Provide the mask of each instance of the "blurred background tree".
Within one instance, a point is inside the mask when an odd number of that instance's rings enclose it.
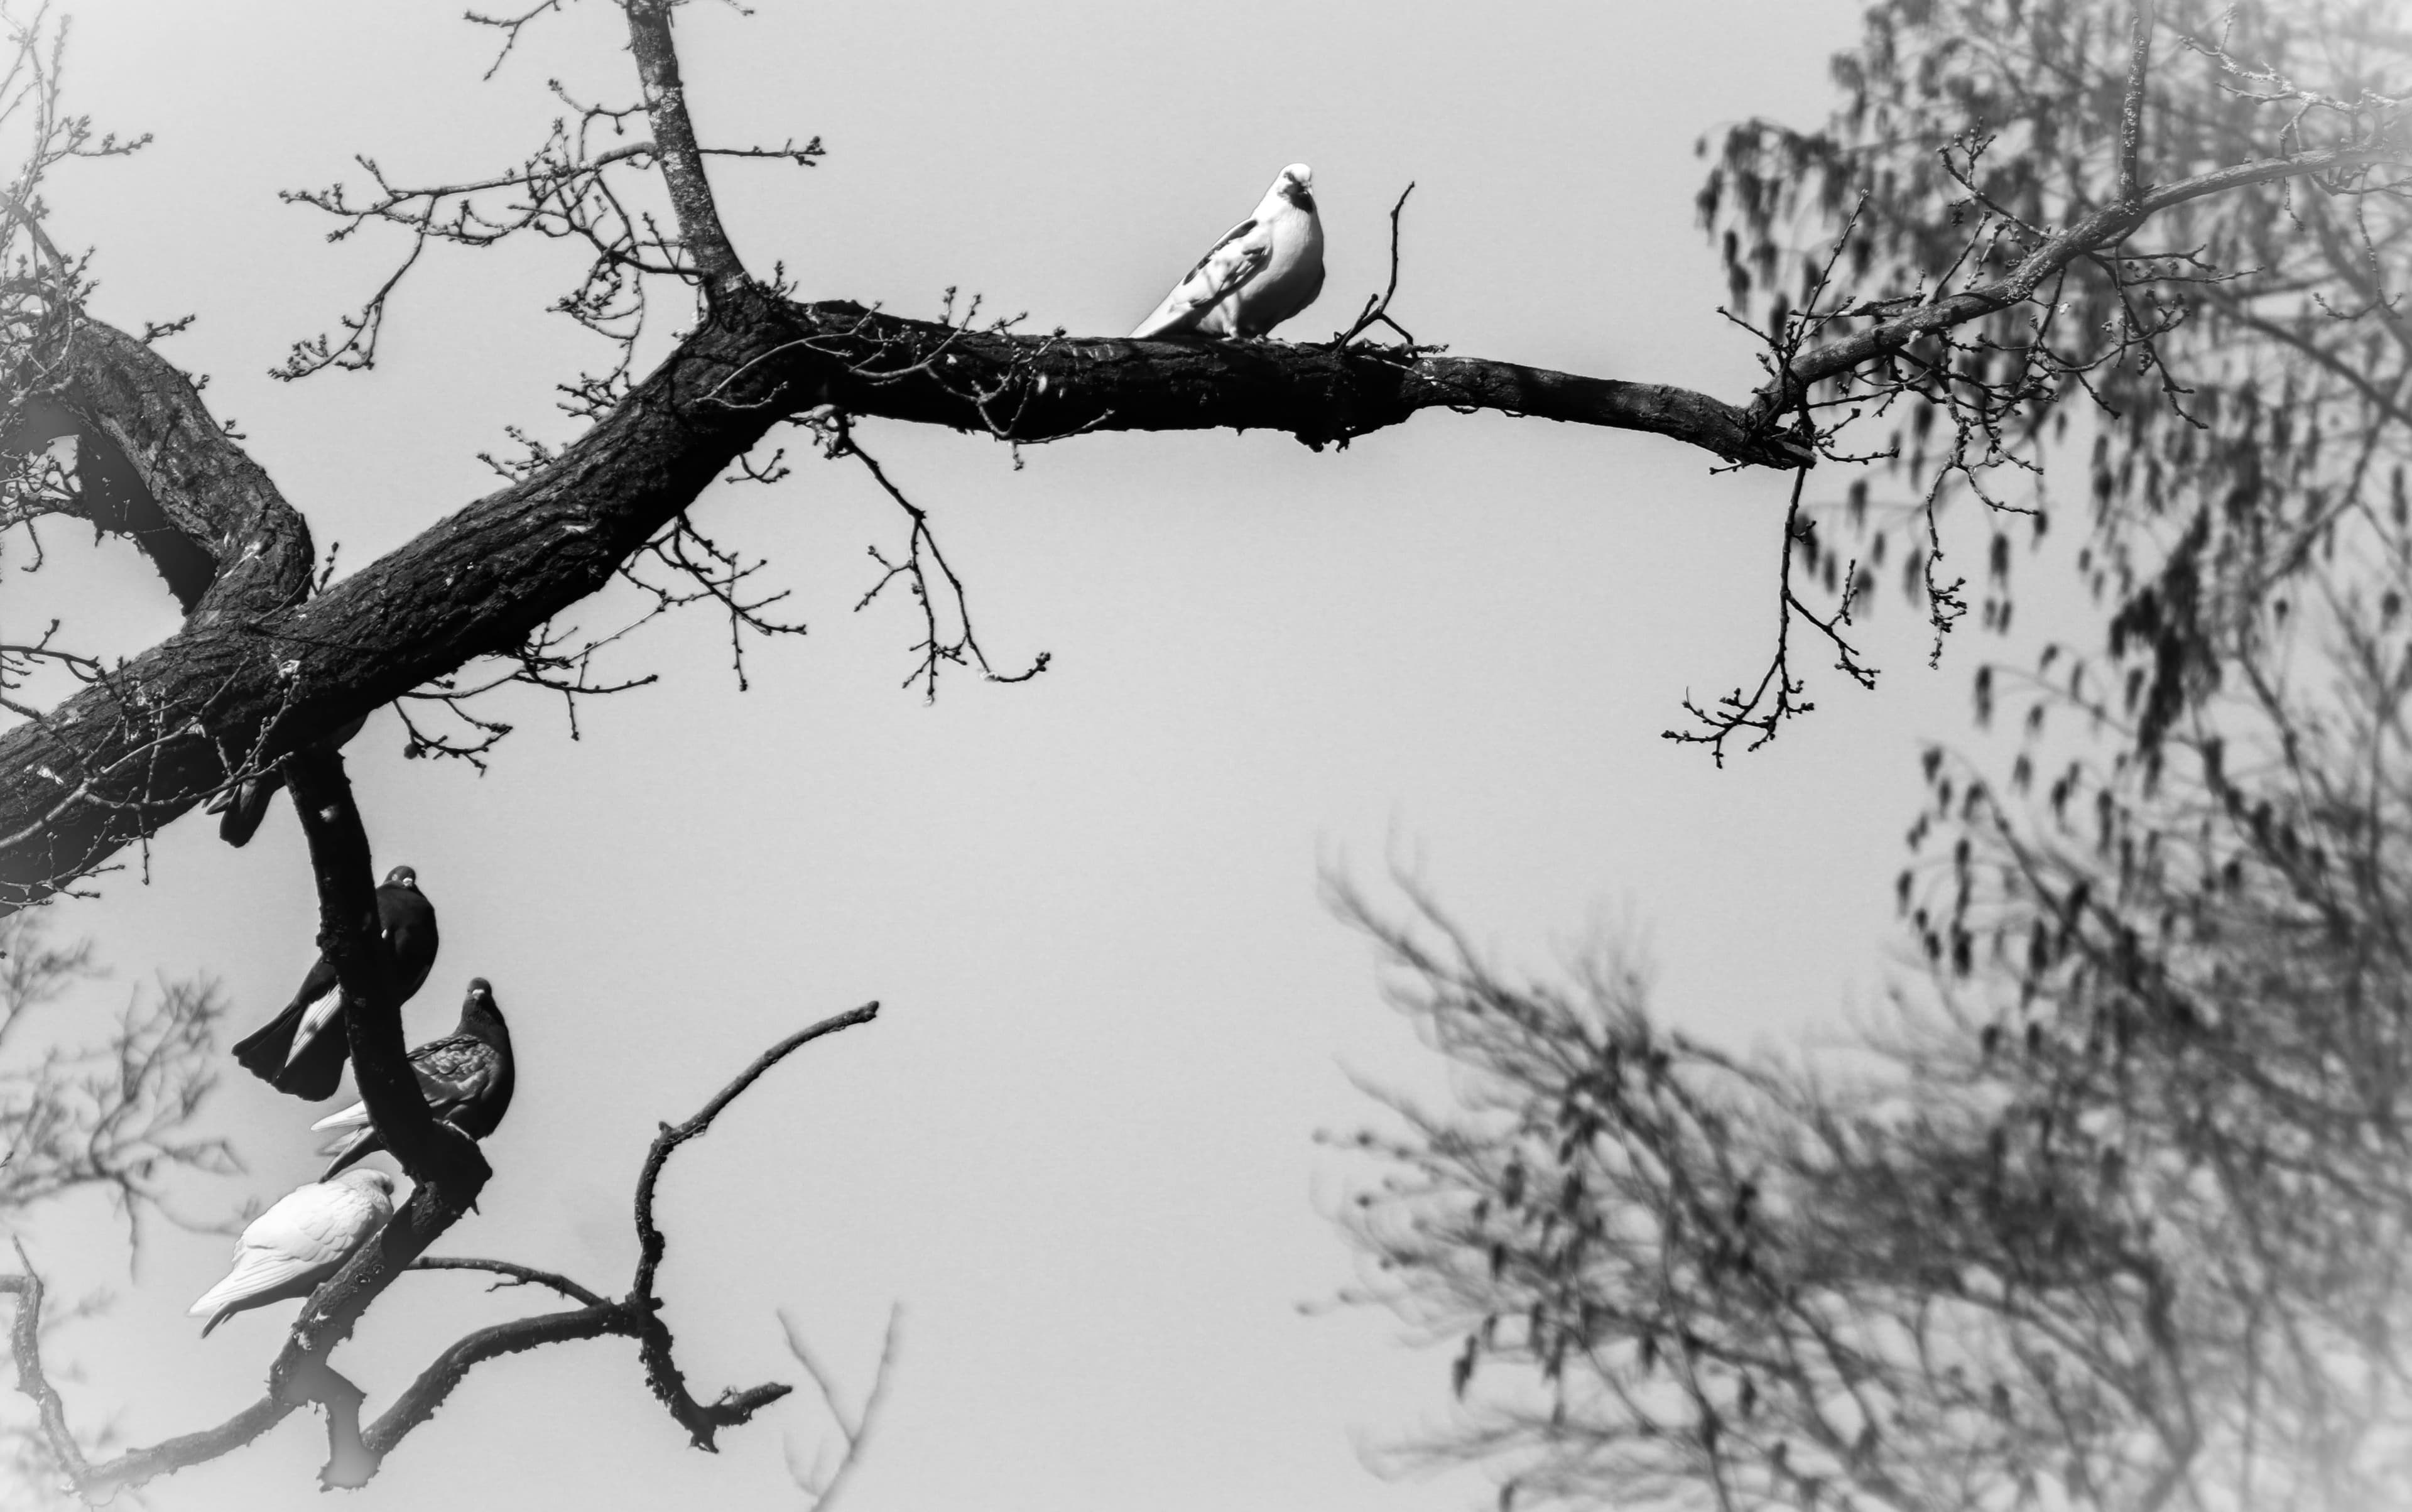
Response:
[[[158,1217],[193,1227],[194,1220],[166,1205],[165,1179],[177,1170],[227,1175],[241,1168],[228,1141],[199,1131],[196,1118],[216,1081],[213,1030],[224,1006],[213,982],[166,982],[125,990],[114,1020],[82,1039],[39,1022],[46,1010],[73,1015],[82,1006],[64,1000],[108,991],[89,941],[65,945],[51,939],[45,915],[33,911],[0,918],[0,1225],[12,1236],[46,1201],[79,1194],[105,1199],[125,1221],[128,1245],[140,1255],[143,1223]],[[0,1417],[0,1476],[16,1499],[42,1498],[59,1483],[57,1469],[29,1404],[18,1403]],[[105,1298],[52,1304],[41,1322],[53,1330],[105,1301]]]
[[[1807,553],[1834,597],[1869,591],[1890,558],[1940,642],[1967,608],[1963,573],[1937,562],[1936,516],[1957,506],[1996,511],[1980,624],[2007,633],[2013,535],[2046,530],[2050,479],[2081,475],[2090,502],[2076,568],[2106,618],[2101,644],[2045,643],[2033,669],[1978,668],[1977,716],[2019,716],[2007,759],[1933,751],[1899,895],[1915,947],[1890,1018],[1842,1050],[1796,1058],[1736,1055],[1655,1025],[1632,952],[1612,943],[1564,982],[1525,982],[1487,962],[1419,892],[1405,921],[1340,895],[1399,970],[1393,994],[1458,1076],[1451,1107],[1395,1102],[1405,1128],[1360,1138],[1390,1168],[1344,1211],[1379,1300],[1453,1348],[1456,1423],[1402,1450],[1406,1461],[1488,1461],[1514,1497],[1707,1506],[2384,1506],[2406,1474],[2404,1074],[2412,1050],[2405,698],[2412,680],[2406,597],[2405,206],[2392,186],[2311,178],[2180,206],[2144,245],[2071,262],[2062,282],[1810,400],[1884,433],[1874,477],[1836,503],[1856,554]],[[2004,261],[2156,181],[2394,131],[2412,44],[2390,5],[2149,5],[1879,4],[1860,46],[1834,63],[1847,103],[1815,134],[1753,122],[1729,133],[1700,198],[1740,307],[1772,331],[1793,329],[1833,257],[1866,301],[1943,299],[1936,267]],[[2121,132],[2140,77],[2144,133]]]
[[[546,619],[617,578],[645,617],[687,603],[726,614],[731,646],[786,628],[743,584],[758,565],[698,535],[684,508],[729,467],[763,482],[783,464],[743,460],[774,418],[793,418],[831,459],[860,462],[909,521],[904,576],[920,611],[917,681],[984,657],[924,516],[855,443],[860,414],[1037,441],[1095,428],[1277,427],[1319,446],[1447,404],[1655,430],[1769,466],[1872,460],[1875,483],[1787,518],[1778,651],[1758,690],[1707,705],[1687,739],[1763,742],[1805,704],[1786,638],[1805,624],[1860,680],[1848,609],[1896,563],[1940,644],[1964,614],[2008,632],[2012,533],[2044,530],[2039,468],[2082,460],[2095,511],[2080,567],[2111,619],[2106,650],[2052,652],[2019,690],[2029,741],[2000,787],[1941,757],[1904,901],[1934,979],[1864,1055],[1819,1073],[1735,1057],[1651,1027],[1639,977],[1613,957],[1562,990],[1509,983],[1467,948],[1379,922],[1411,1008],[1470,1073],[1465,1113],[1411,1115],[1398,1189],[1370,1192],[1352,1222],[1390,1275],[1379,1294],[1463,1341],[1453,1373],[1474,1414],[1445,1457],[1507,1455],[1510,1488],[1576,1496],[1989,1505],[2037,1497],[2140,1506],[2215,1494],[2346,1496],[2384,1462],[2384,1281],[2301,1213],[2307,1164],[2379,1224],[2376,1079],[2341,1120],[2329,1079],[2381,1065],[2384,1044],[2233,1022],[2220,965],[2272,971],[2281,936],[2332,987],[2333,904],[2311,905],[2341,850],[2288,807],[2325,731],[2348,799],[2377,784],[2388,710],[2331,674],[2361,638],[2379,671],[2402,598],[2367,562],[2392,540],[2401,348],[2391,338],[2397,33],[2376,7],[2214,16],[2201,7],[1880,4],[1840,75],[1851,103],[1819,134],[1750,124],[1728,136],[1700,204],[1770,370],[1747,404],[1404,347],[1311,343],[1150,352],[946,318],[914,322],[749,278],[712,201],[670,56],[668,4],[623,6],[656,141],[618,142],[636,108],[590,105],[498,176],[302,194],[339,226],[403,231],[395,280],[431,242],[482,245],[522,230],[594,254],[561,311],[614,345],[566,394],[585,434],[496,464],[508,486],[369,567],[338,580],[224,424],[141,336],[85,322],[83,266],[44,244],[29,204],[8,220],[29,276],[0,287],[0,317],[26,354],[96,362],[75,377],[32,360],[12,375],[35,448],[7,522],[67,512],[138,540],[192,619],[176,638],[114,669],[38,639],[0,649],[0,694],[37,680],[111,718],[16,706],[8,832],[30,844],[13,900],[44,896],[222,787],[400,696],[463,716],[457,738],[411,728],[409,754],[478,756],[506,727],[462,705],[492,683],[450,679],[470,656],[557,696],[596,692],[586,656],[616,637],[556,639]],[[117,149],[54,108],[55,53],[19,38],[36,147],[20,195],[51,164]],[[108,1123],[137,1182],[174,1142],[172,1078]],[[705,317],[653,378],[633,360],[645,281]],[[284,375],[370,362],[390,280],[330,340],[298,345]],[[2016,512],[1978,575],[1941,556],[1945,510]],[[174,441],[154,521],[110,469]],[[2207,1050],[2213,1040],[2270,1106],[2232,1112]],[[2213,1118],[2243,1134],[2236,1179],[2205,1176]],[[766,385],[734,399],[681,378],[688,362]],[[591,1324],[625,1333],[652,1310],[642,1285]],[[97,1071],[151,1063],[131,1022]],[[607,186],[632,181],[657,213],[619,214]],[[1978,672],[1979,712],[2012,697],[2008,676]],[[66,390],[110,423],[38,414]],[[508,518],[524,550],[493,550],[478,531]],[[234,734],[204,740],[236,674]],[[585,506],[617,499],[615,532],[595,536]],[[794,141],[728,154],[811,163]],[[2375,859],[2376,798],[2353,829]],[[133,416],[158,432],[102,447]]]

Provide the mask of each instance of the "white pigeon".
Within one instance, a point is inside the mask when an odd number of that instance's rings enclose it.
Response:
[[[393,1212],[394,1177],[382,1170],[355,1167],[333,1180],[305,1184],[286,1195],[251,1223],[241,1235],[230,1272],[192,1305],[188,1315],[210,1314],[202,1337],[233,1314],[285,1299],[306,1297],[378,1231]]]
[[[1194,331],[1204,335],[1257,337],[1305,308],[1318,296],[1324,278],[1322,230],[1312,192],[1310,167],[1293,163],[1283,169],[1250,217],[1227,233],[1132,333],[1135,340]]]

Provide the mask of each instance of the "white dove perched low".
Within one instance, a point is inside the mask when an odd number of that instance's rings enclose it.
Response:
[[[1324,280],[1322,230],[1311,189],[1311,168],[1294,163],[1283,169],[1250,217],[1227,233],[1132,333],[1135,340],[1194,331],[1206,335],[1257,337],[1307,307],[1318,295]]]
[[[203,1338],[232,1314],[285,1299],[306,1297],[376,1233],[393,1212],[394,1178],[381,1169],[351,1169],[334,1180],[305,1184],[287,1194],[257,1217],[242,1232],[230,1272],[192,1305],[188,1315],[211,1314],[202,1330]]]

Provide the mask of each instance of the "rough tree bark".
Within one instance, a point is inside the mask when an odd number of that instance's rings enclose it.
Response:
[[[280,762],[308,844],[320,907],[319,947],[335,967],[346,1002],[344,1020],[359,1088],[384,1145],[416,1183],[406,1201],[379,1232],[311,1296],[269,1369],[266,1392],[219,1424],[94,1461],[83,1451],[40,1354],[44,1285],[20,1246],[18,1274],[0,1276],[0,1294],[16,1298],[9,1341],[20,1391],[35,1402],[42,1435],[70,1490],[89,1505],[249,1444],[295,1411],[315,1405],[325,1413],[330,1451],[319,1478],[324,1489],[366,1485],[407,1434],[430,1419],[476,1365],[551,1343],[608,1337],[636,1340],[646,1385],[699,1448],[714,1450],[719,1431],[742,1425],[793,1388],[774,1381],[698,1401],[679,1366],[655,1284],[669,1242],[654,1215],[654,1195],[669,1158],[680,1146],[707,1133],[718,1114],[788,1055],[822,1036],[875,1019],[875,1003],[802,1029],[771,1048],[683,1124],[661,1124],[636,1182],[633,1207],[640,1255],[627,1295],[613,1300],[561,1275],[504,1260],[425,1257],[428,1249],[474,1208],[492,1172],[476,1141],[433,1116],[407,1058],[392,958],[378,926],[371,845],[338,755],[312,746]],[[373,1422],[362,1423],[363,1391],[334,1368],[330,1358],[380,1296],[411,1270],[474,1270],[551,1288],[581,1304],[575,1309],[511,1320],[472,1331],[441,1351]]]
[[[630,0],[630,39],[686,267],[705,307],[696,330],[581,438],[528,478],[478,500],[315,598],[307,597],[311,547],[301,518],[211,418],[188,382],[146,346],[78,311],[58,404],[76,430],[92,519],[133,532],[192,612],[181,632],[0,739],[0,913],[41,901],[228,785],[319,740],[346,722],[484,655],[509,655],[552,617],[591,595],[776,424],[821,407],[1035,442],[1103,430],[1280,429],[1312,446],[1343,445],[1429,408],[1477,409],[1664,434],[1733,463],[1790,469],[1815,465],[1815,438],[1791,426],[1810,388],[1899,352],[1921,336],[2024,301],[2059,269],[2115,247],[2162,208],[2272,179],[2412,162],[2386,139],[2234,166],[2105,205],[2039,245],[2008,276],[1880,318],[1819,347],[1785,353],[1774,377],[1742,405],[1674,387],[1587,377],[1404,346],[1148,341],[1018,334],[897,318],[843,301],[794,302],[751,280],[722,228],[686,110],[666,6]]]
[[[19,434],[72,423],[90,519],[135,535],[190,611],[184,630],[0,740],[0,912],[41,901],[227,785],[322,738],[344,723],[483,655],[509,654],[551,618],[593,593],[775,424],[820,406],[1035,442],[1099,430],[1278,429],[1312,446],[1342,445],[1428,408],[1480,409],[1665,434],[1736,464],[1813,466],[1814,438],[1787,427],[1813,386],[1899,352],[1920,336],[2025,301],[2059,269],[2118,245],[2159,210],[2256,183],[2412,161],[2387,139],[2239,165],[2145,190],[2127,173],[2123,196],[2049,238],[2006,277],[1885,317],[1814,349],[1787,352],[1771,381],[1743,405],[1668,386],[1586,377],[1403,346],[1124,341],[982,331],[880,315],[843,301],[793,302],[753,282],[723,230],[685,105],[667,6],[631,0],[630,41],[688,270],[706,308],[698,329],[586,434],[529,478],[478,500],[317,597],[309,599],[310,538],[300,517],[216,424],[183,375],[140,343],[76,311],[55,418],[37,415]]]
[[[433,1117],[407,1062],[390,958],[377,931],[369,842],[337,756],[314,750],[286,760],[284,768],[308,838],[321,907],[321,947],[334,962],[347,1000],[346,1021],[358,1080],[380,1136],[417,1185],[392,1221],[309,1298],[270,1368],[266,1393],[217,1425],[94,1462],[82,1451],[40,1355],[42,1283],[20,1249],[20,1273],[0,1276],[0,1292],[17,1299],[9,1343],[21,1392],[35,1401],[45,1439],[75,1495],[95,1505],[163,1475],[220,1457],[257,1438],[294,1411],[315,1404],[326,1413],[330,1457],[319,1476],[325,1488],[363,1486],[407,1434],[430,1418],[477,1364],[546,1344],[610,1336],[635,1339],[648,1387],[699,1448],[713,1449],[719,1430],[741,1425],[792,1388],[777,1382],[726,1391],[710,1402],[697,1401],[677,1365],[655,1282],[668,1241],[654,1214],[655,1190],[670,1153],[708,1131],[717,1115],[781,1061],[816,1039],[876,1018],[876,1003],[812,1024],[772,1046],[685,1123],[661,1125],[637,1180],[633,1207],[640,1255],[627,1295],[614,1300],[558,1274],[499,1260],[424,1257],[426,1250],[472,1209],[491,1172],[475,1142]],[[331,1366],[330,1356],[385,1291],[411,1270],[475,1270],[549,1287],[582,1304],[576,1309],[515,1319],[470,1332],[437,1355],[373,1422],[361,1422],[362,1391]]]
[[[543,1343],[610,1335],[637,1339],[649,1385],[699,1447],[787,1389],[771,1385],[697,1402],[675,1366],[653,1284],[666,1245],[651,1208],[663,1162],[767,1068],[811,1038],[871,1018],[868,1006],[802,1032],[772,1050],[685,1125],[662,1127],[637,1184],[640,1263],[627,1297],[614,1301],[565,1278],[497,1261],[427,1262],[423,1252],[473,1204],[489,1172],[475,1145],[433,1119],[407,1067],[386,955],[378,944],[366,837],[336,758],[316,746],[345,723],[480,657],[521,652],[549,620],[595,593],[777,425],[822,408],[1036,442],[1108,430],[1279,430],[1314,448],[1343,446],[1431,408],[1478,410],[1662,434],[1732,464],[1802,470],[1827,454],[1802,416],[1813,389],[1905,352],[1922,338],[2020,305],[2079,260],[2109,255],[2164,209],[2274,180],[2412,164],[2412,154],[2384,139],[2232,165],[2165,185],[2143,184],[2136,159],[2150,12],[2140,11],[2119,196],[2040,240],[2006,276],[1817,327],[1844,333],[1816,347],[1778,344],[1769,382],[1739,404],[1669,386],[1562,374],[1405,345],[1107,339],[1017,333],[903,319],[841,301],[794,301],[753,280],[723,228],[684,99],[668,0],[622,0],[653,142],[616,154],[649,154],[660,168],[677,226],[678,267],[703,304],[695,330],[578,440],[522,480],[473,502],[316,597],[308,526],[169,362],[70,301],[28,364],[45,374],[0,445],[22,454],[66,435],[77,438],[76,513],[139,544],[187,613],[180,632],[0,738],[0,914],[42,901],[229,784],[283,763],[312,848],[326,947],[352,1003],[350,1046],[374,1122],[418,1187],[393,1221],[312,1299],[271,1369],[267,1394],[214,1428],[92,1464],[81,1456],[39,1360],[40,1283],[30,1270],[0,1282],[18,1299],[12,1340],[20,1378],[77,1490],[92,1498],[228,1451],[310,1402],[329,1412],[328,1485],[359,1485],[478,1362]],[[380,1293],[411,1268],[478,1269],[553,1288],[578,1306],[473,1332],[441,1353],[379,1419],[361,1424],[359,1393],[328,1358]]]
[[[307,603],[309,536],[299,516],[214,425],[183,376],[140,343],[87,320],[96,355],[69,394],[68,413],[110,419],[96,462],[114,452],[161,461],[129,472],[177,534],[146,541],[171,583],[192,580],[184,541],[206,554],[212,575],[185,628],[40,719],[0,737],[0,909],[37,902],[230,782],[479,655],[508,653],[547,620],[603,587],[616,568],[780,421],[818,406],[1037,441],[1096,430],[1278,429],[1315,444],[1346,441],[1431,407],[1479,408],[1668,433],[1725,456],[1779,464],[1795,460],[1783,440],[1755,433],[1736,408],[1685,389],[1581,377],[1495,362],[1302,346],[1082,340],[978,332],[875,314],[844,302],[795,304],[745,286],[735,292],[613,412],[537,476],[482,498]],[[139,407],[106,407],[120,393],[143,396]]]

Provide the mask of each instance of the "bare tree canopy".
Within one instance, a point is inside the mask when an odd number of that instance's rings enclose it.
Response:
[[[725,230],[680,80],[669,4],[625,7],[639,106],[586,106],[519,169],[487,178],[305,196],[346,225],[394,222],[423,245],[536,233],[585,241],[595,262],[565,307],[631,348],[650,282],[681,286],[699,318],[668,359],[640,377],[622,366],[580,381],[592,428],[563,450],[530,458],[524,476],[314,596],[307,527],[171,366],[85,309],[77,268],[45,248],[33,196],[59,163],[116,146],[56,110],[52,73],[20,73],[46,124],[24,168],[6,253],[27,268],[11,295],[13,430],[25,445],[76,437],[71,474],[52,448],[35,452],[14,514],[71,513],[134,535],[189,610],[180,634],[119,668],[76,663],[92,686],[0,739],[0,885],[21,904],[66,886],[208,796],[374,709],[488,656],[548,685],[579,687],[579,656],[543,638],[547,622],[649,554],[740,621],[768,627],[743,601],[739,565],[700,550],[685,510],[778,423],[816,419],[846,448],[846,417],[876,416],[1035,442],[1102,430],[1279,428],[1313,445],[1347,442],[1430,407],[1475,408],[1655,432],[1736,462],[1795,467],[1839,451],[1830,412],[1914,392],[1958,406],[1968,426],[1934,477],[1965,477],[2037,387],[2151,351],[2166,334],[2156,316],[2053,347],[2052,316],[2106,258],[2121,302],[2198,276],[2179,258],[2193,217],[2277,202],[2299,182],[2353,193],[2383,183],[2403,159],[2377,106],[2349,102],[2301,111],[2292,126],[2155,137],[2151,174],[1993,212],[1975,180],[1960,235],[1895,260],[1925,281],[1906,290],[1843,300],[1825,272],[1769,326],[1770,380],[1732,403],[1658,385],[1549,373],[1414,345],[1148,343],[904,320],[840,301],[801,301],[752,273]],[[1770,735],[1792,703],[1793,674],[1781,656],[1758,694],[1706,714],[1711,741],[1746,728]],[[346,339],[298,348],[290,372],[372,361],[390,283],[352,320]],[[2008,365],[1996,391],[1938,357],[1964,327]],[[1797,174],[1763,196],[1743,177],[1733,191],[1746,216],[1782,210],[1809,180]],[[667,210],[659,224],[616,198],[632,174]],[[2118,132],[2118,87],[2070,142]],[[594,140],[642,115],[651,137],[601,149]],[[2178,249],[2156,260],[2127,249],[2148,226]],[[813,147],[730,150],[810,162]],[[943,645],[934,626],[930,653],[963,659],[975,644]],[[934,565],[917,555],[906,567],[926,589]]]
[[[29,1260],[14,1277],[13,1358],[51,1464],[90,1501],[231,1451],[307,1407],[326,1414],[326,1486],[360,1486],[479,1364],[543,1343],[632,1339],[647,1387],[699,1448],[789,1390],[777,1382],[694,1396],[661,1314],[655,1188],[669,1156],[791,1050],[874,1016],[867,1006],[788,1035],[684,1124],[662,1124],[635,1182],[636,1271],[619,1299],[541,1266],[427,1254],[494,1174],[477,1141],[432,1110],[407,1061],[393,961],[377,930],[367,824],[331,746],[371,712],[402,700],[413,754],[480,758],[507,729],[476,700],[508,683],[579,699],[621,689],[560,616],[619,583],[653,616],[692,607],[724,619],[741,680],[748,638],[795,633],[754,561],[700,529],[693,512],[716,481],[782,477],[775,433],[860,465],[911,525],[873,587],[914,599],[917,684],[961,667],[1012,683],[1046,665],[993,665],[928,516],[863,445],[870,418],[1037,445],[1112,432],[1277,430],[1318,451],[1349,447],[1434,408],[1650,433],[1719,468],[1787,474],[1773,653],[1757,684],[1699,703],[1676,741],[1757,748],[1807,709],[1804,645],[1866,684],[1851,609],[1893,551],[1940,648],[1978,593],[1990,629],[2009,624],[2008,528],[1995,535],[1981,590],[1941,553],[1947,505],[2047,518],[2022,480],[2090,446],[2092,587],[2116,612],[2107,654],[2047,659],[2009,792],[2035,787],[2059,706],[2111,732],[2107,757],[2071,764],[2027,815],[1937,757],[1921,844],[1949,836],[1951,855],[1902,888],[1935,985],[1869,1079],[1840,1090],[1656,1030],[1634,978],[1610,968],[1577,991],[1508,985],[1470,949],[1362,917],[1409,975],[1405,1003],[1478,1087],[1463,1117],[1409,1109],[1401,1184],[1360,1204],[1354,1232],[1391,1276],[1375,1294],[1463,1342],[1452,1371],[1471,1425],[1438,1454],[1512,1461],[1510,1490],[1717,1505],[2004,1505],[2221,1506],[2228,1484],[2304,1504],[2383,1482],[2392,1447],[2395,1109],[2394,787],[2381,778],[2400,709],[2405,345],[2395,320],[2403,222],[2402,35],[2385,6],[1884,0],[1836,72],[1847,103],[1820,132],[1750,123],[1725,137],[1699,202],[1764,374],[1729,395],[1452,353],[1392,316],[1412,201],[1392,208],[1390,283],[1328,342],[1137,340],[981,320],[976,301],[918,321],[800,284],[748,254],[724,182],[734,159],[810,171],[821,143],[720,143],[697,127],[669,0],[613,0],[631,73],[612,100],[576,99],[515,164],[420,183],[360,158],[359,179],[287,195],[333,229],[395,237],[398,256],[338,331],[293,345],[280,378],[372,367],[397,293],[431,257],[512,242],[568,245],[581,263],[557,304],[608,356],[560,387],[580,433],[493,463],[505,484],[340,578],[295,506],[161,345],[179,326],[115,326],[43,186],[78,161],[134,151],[67,110],[59,35],[39,16],[12,26],[0,110],[27,143],[0,211],[1,531],[68,518],[138,547],[183,613],[173,636],[113,662],[42,634],[0,647],[0,916],[68,893],[204,800],[274,777],[291,788],[367,1114],[415,1187],[394,1219],[323,1285],[275,1355],[264,1394],[213,1427],[103,1456],[44,1365],[45,1287]],[[220,1158],[184,1125],[205,1089],[206,996],[173,994],[119,1035],[119,1087],[86,1111],[92,1159],[48,1158],[52,1185],[113,1183],[133,1201],[151,1169]],[[576,1304],[461,1335],[373,1415],[331,1354],[412,1268],[479,1270]],[[1862,462],[1849,494],[1860,555],[1818,539],[1806,480]],[[850,1456],[805,1491],[832,1497],[867,1431],[790,1330]],[[567,20],[550,3],[490,26],[499,68]],[[2355,675],[2309,696],[2283,674],[2305,637]],[[1979,671],[1979,710],[2009,697]]]

